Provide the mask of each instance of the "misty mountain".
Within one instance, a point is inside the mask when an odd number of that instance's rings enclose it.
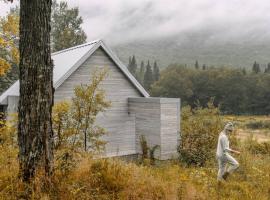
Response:
[[[222,39],[219,40],[213,39],[207,34],[191,34],[187,36],[177,36],[152,40],[127,42],[113,46],[114,50],[123,62],[127,64],[130,55],[135,55],[138,63],[142,60],[147,61],[148,59],[152,61],[156,60],[161,68],[167,67],[169,64],[174,63],[186,64],[188,66],[194,66],[196,59],[201,67],[204,63],[208,66],[218,66],[241,67],[251,68],[255,60],[264,68],[270,61],[270,41],[263,41],[263,39],[243,38],[238,40]]]

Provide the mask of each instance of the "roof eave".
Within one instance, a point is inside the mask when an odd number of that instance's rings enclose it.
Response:
[[[98,40],[100,41],[95,41],[96,43],[81,59],[77,61],[77,63],[73,66],[71,68],[68,72],[57,81],[54,85],[55,89],[56,89],[61,85],[62,85],[67,78],[80,66],[100,47],[102,47],[104,50],[126,76],[141,94],[145,97],[150,97],[150,95],[148,93],[134,77],[128,70],[126,67],[119,59],[111,50],[102,40]]]
[[[61,85],[62,85],[65,80],[74,72],[76,71],[76,69],[82,65],[93,53],[95,51],[99,48],[100,44],[99,45],[100,41],[98,41],[88,52],[73,65],[67,73],[63,76],[56,82],[54,84],[55,89],[56,89]]]
[[[77,69],[101,46],[104,50],[112,60],[120,69],[129,80],[142,95],[142,96],[147,97],[151,97],[148,93],[135,78],[128,70],[126,67],[119,59],[111,50],[102,40],[97,40],[93,42],[91,42],[91,44],[95,43],[95,45],[83,56],[68,70],[66,74],[64,74],[57,82],[53,83],[56,90],[60,85],[62,85],[65,80]],[[7,99],[10,95],[6,93],[9,89],[15,85],[17,81],[1,95],[0,98],[3,97],[1,101],[0,100],[0,105],[6,105],[8,104]],[[55,54],[59,53],[60,52],[56,52]],[[80,45],[80,46],[84,46],[85,44],[84,45]],[[65,51],[67,50],[62,50]]]

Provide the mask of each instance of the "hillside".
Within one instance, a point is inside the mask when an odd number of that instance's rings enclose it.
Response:
[[[266,41],[253,41],[252,38],[246,38],[239,41],[217,40],[209,39],[210,36],[204,34],[200,35],[201,34],[193,35],[186,36],[176,36],[168,38],[163,38],[154,40],[138,41],[128,42],[116,45],[113,48],[122,61],[127,64],[129,56],[135,54],[138,60],[157,60],[162,69],[172,63],[177,63],[186,64],[189,66],[194,66],[195,60],[198,60],[200,65],[206,64],[208,66],[223,66],[242,67],[251,68],[255,60],[264,67],[270,60],[270,47]]]

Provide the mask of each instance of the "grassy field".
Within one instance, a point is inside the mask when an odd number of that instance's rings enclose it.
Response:
[[[238,143],[233,145],[242,152],[240,156],[235,156],[240,164],[239,170],[229,178],[227,182],[218,184],[216,180],[217,166],[215,159],[211,159],[204,167],[188,166],[182,162],[176,160],[165,162],[156,162],[152,166],[150,160],[146,159],[139,162],[130,163],[117,159],[109,159],[93,160],[89,154],[77,154],[69,160],[59,159],[62,152],[57,152],[55,156],[55,173],[51,180],[47,180],[40,171],[31,184],[25,184],[20,181],[18,177],[18,172],[17,149],[12,136],[7,142],[0,145],[0,199],[63,199],[67,200],[76,199],[111,200],[117,199],[132,200],[159,200],[175,200],[179,199],[192,200],[207,200],[211,199],[228,200],[270,200],[270,145],[264,145],[262,138],[269,140],[269,129],[265,128],[254,129],[249,126],[250,122],[254,122],[254,117],[245,117],[225,116],[226,120],[235,121],[239,130],[236,134],[241,138]],[[256,117],[255,121],[268,121],[270,117]],[[11,129],[6,132],[2,130],[1,135],[2,136],[15,130]],[[258,141],[251,138],[250,134],[258,135]]]
[[[270,198],[270,156],[252,155],[247,151],[237,158],[241,166],[239,170],[229,178],[227,182],[220,184],[217,183],[216,178],[217,168],[214,162],[204,167],[187,167],[176,161],[169,162],[158,164],[154,166],[149,165],[145,160],[144,164],[128,163],[115,159],[93,160],[87,156],[82,157],[77,161],[77,166],[69,172],[63,173],[58,168],[53,178],[48,184],[42,175],[38,175],[31,185],[26,185],[19,181],[17,175],[18,171],[18,167],[16,159],[16,154],[1,156],[0,189],[0,199],[63,199],[67,200],[72,199],[94,199],[98,200],[125,199],[143,200],[147,199],[174,200],[180,199],[195,200],[201,199],[206,200],[213,199],[236,200],[247,200],[251,199],[266,200]],[[31,190],[31,197],[26,195]]]
[[[243,140],[251,136],[259,142],[265,142],[270,140],[270,116],[226,116],[223,118],[227,121],[233,121],[236,125],[237,137]]]

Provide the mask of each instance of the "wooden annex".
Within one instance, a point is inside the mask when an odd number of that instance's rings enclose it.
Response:
[[[137,155],[141,152],[139,140],[140,136],[144,135],[147,141],[150,146],[159,145],[160,147],[156,152],[155,157],[162,160],[169,159],[176,156],[179,138],[180,122],[180,99],[166,98],[156,98],[150,97],[146,91],[130,73],[122,63],[106,44],[101,39],[51,54],[54,61],[54,82],[55,92],[54,96],[55,102],[72,99],[73,95],[73,91],[74,87],[80,84],[85,84],[89,82],[91,72],[97,68],[107,67],[109,71],[108,77],[102,82],[101,86],[106,92],[107,99],[111,101],[112,105],[107,111],[99,115],[97,119],[97,123],[106,129],[108,133],[104,138],[107,142],[105,153],[106,157]],[[19,98],[19,81],[17,81],[0,96],[0,110],[4,110],[7,114],[16,112]]]

